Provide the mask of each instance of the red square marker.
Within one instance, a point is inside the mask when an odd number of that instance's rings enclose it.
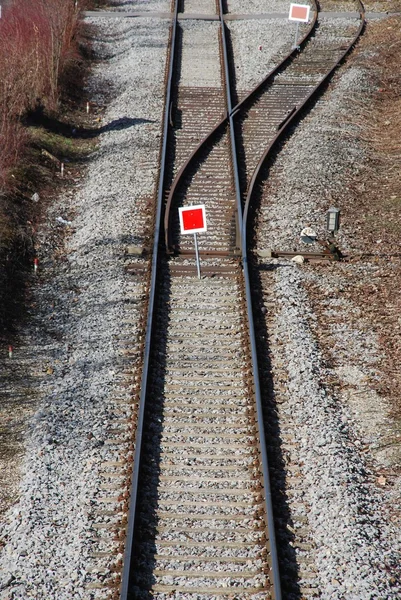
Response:
[[[292,4],[290,6],[289,20],[293,20],[303,22],[308,22],[309,18],[310,6],[306,5]]]
[[[179,214],[181,233],[184,234],[192,234],[201,232],[205,232],[207,228],[206,224],[205,207],[204,205],[196,205],[198,206],[180,207],[179,210]]]

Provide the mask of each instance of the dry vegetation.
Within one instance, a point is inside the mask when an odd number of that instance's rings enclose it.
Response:
[[[351,196],[347,208],[349,222],[359,223],[354,233],[355,239],[359,241],[360,250],[368,255],[374,253],[373,261],[377,268],[375,276],[368,276],[366,280],[355,282],[353,297],[362,308],[364,314],[368,316],[379,338],[385,357],[382,367],[383,377],[376,389],[391,399],[395,416],[401,416],[401,371],[399,367],[401,360],[401,297],[399,293],[401,282],[401,184],[399,175],[401,150],[401,18],[397,17],[370,24],[366,35],[362,41],[358,53],[361,57],[364,65],[373,84],[373,95],[362,103],[358,103],[355,108],[355,115],[359,122],[361,139],[366,148],[369,159],[362,176],[351,185]],[[362,60],[356,55],[355,61]]]
[[[76,39],[78,12],[74,2],[62,0],[19,0],[4,7],[0,27],[0,244],[0,331],[10,323],[10,304],[7,299],[18,297],[23,269],[33,249],[31,224],[33,207],[28,201],[24,191],[28,190],[29,170],[21,166],[30,142],[28,128],[24,126],[23,119],[29,113],[41,109],[55,114],[58,108],[60,75],[78,56]]]
[[[399,170],[399,164],[401,156],[401,38],[400,32],[401,18],[397,17],[372,25],[369,29],[369,41],[375,52],[371,65],[367,65],[371,73],[376,89],[373,99],[371,114],[364,114],[364,123],[366,130],[366,140],[371,146],[373,155],[380,170],[381,185],[385,181],[388,192],[400,197]],[[387,41],[383,45],[383,40]]]
[[[83,27],[78,18],[74,0],[15,0],[16,7],[3,9],[3,17],[0,21],[0,318],[0,377],[1,391],[0,414],[0,513],[15,500],[21,457],[23,453],[26,421],[36,408],[36,389],[31,383],[28,351],[20,361],[8,359],[8,345],[24,344],[24,337],[19,335],[24,329],[23,317],[27,310],[33,310],[34,301],[30,294],[31,283],[33,279],[33,259],[38,242],[35,234],[55,196],[76,185],[83,172],[83,165],[95,142],[97,117],[94,110],[87,116],[83,84],[90,65],[90,41],[93,30]],[[65,228],[46,227],[46,246],[50,263],[58,258],[62,250]],[[59,174],[59,160],[69,162],[63,179]],[[79,0],[80,8],[92,8],[104,1],[89,2],[85,5]],[[31,197],[35,191],[40,195],[40,202],[34,202]],[[75,137],[71,134],[74,128],[80,128],[80,135]],[[49,373],[45,364],[43,374]],[[35,373],[42,373],[41,366]]]
[[[352,329],[374,334],[380,345],[379,377],[373,377],[369,382],[370,387],[390,403],[392,423],[389,427],[394,433],[392,443],[394,450],[401,449],[400,425],[401,411],[401,297],[399,292],[401,285],[401,183],[399,175],[401,148],[401,16],[369,22],[365,34],[347,63],[360,68],[369,83],[370,92],[353,100],[353,111],[348,116],[346,126],[350,123],[357,132],[358,142],[364,150],[364,159],[358,174],[352,177],[348,174],[341,195],[333,201],[341,208],[343,226],[350,246],[349,261],[333,271],[332,298],[350,302],[358,310],[331,317],[345,322]],[[321,305],[321,291],[311,287],[310,291],[319,320],[319,330],[324,332],[330,331],[330,318]],[[325,340],[322,333],[322,345],[330,347],[328,352],[335,363],[335,354],[330,337]],[[352,355],[351,360],[358,362],[359,357]],[[328,275],[325,268],[321,275]],[[359,350],[364,355],[364,347]]]
[[[77,28],[77,20],[78,12],[74,2],[67,2],[63,0],[20,0],[5,11],[0,22],[0,144],[2,151],[0,158],[0,186],[4,189],[9,182],[10,171],[15,165],[26,142],[26,136],[20,118],[29,111],[35,110],[40,105],[49,110],[57,111],[60,75],[64,70],[69,61],[73,60],[76,49],[74,38]]]
[[[66,90],[82,90],[82,78],[85,72],[85,62],[80,51],[80,38],[83,30],[79,20],[79,11],[103,3],[88,0],[77,3],[72,0],[20,0],[4,5],[0,22],[0,256],[0,337],[12,322],[11,313],[15,308],[15,298],[20,297],[23,304],[24,270],[31,265],[34,250],[32,222],[36,220],[41,205],[34,205],[31,200],[33,192],[40,192],[47,183],[40,151],[44,148],[51,153],[53,148],[64,148],[62,155],[67,156],[69,150],[76,153],[69,139],[63,137],[66,130],[57,131],[57,123],[61,126],[60,113],[65,110]],[[44,128],[39,130],[44,118],[53,120],[54,125],[51,138]],[[36,127],[31,127],[33,114]],[[70,123],[69,130],[73,129],[74,123]]]

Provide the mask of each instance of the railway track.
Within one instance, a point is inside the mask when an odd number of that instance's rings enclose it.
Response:
[[[248,109],[246,100],[240,105],[237,120],[242,136],[246,178],[243,183],[242,194],[246,194],[249,189],[250,198],[253,192],[251,185],[253,175],[266,150],[279,132],[309,97],[315,93],[316,88],[338,63],[354,42],[360,25],[360,20],[334,19],[319,19],[319,26],[305,41],[301,52],[297,52],[290,64],[284,69],[274,74],[268,82],[268,87],[262,88]]]
[[[148,405],[143,434],[143,460],[139,479],[138,528],[133,559],[135,566],[132,577],[133,590],[150,590],[158,595],[168,593],[226,597],[233,592],[243,597],[266,597],[270,587],[266,541],[268,534],[264,517],[261,477],[257,447],[258,438],[251,390],[252,374],[248,356],[244,351],[246,336],[243,328],[244,316],[244,296],[237,263],[232,261],[230,273],[224,260],[224,272],[198,280],[166,267],[160,301],[170,300],[158,309],[156,355],[152,359]],[[212,269],[219,271],[214,259]]]
[[[146,329],[139,352],[143,353],[144,363],[138,410],[131,491],[122,495],[129,510],[127,529],[125,517],[119,524],[118,538],[125,542],[124,560],[119,560],[116,570],[122,569],[122,584],[115,598],[159,598],[236,599],[281,598],[260,389],[247,252],[247,217],[264,167],[276,145],[358,37],[362,29],[359,23],[339,22],[334,32],[315,18],[300,43],[300,49],[292,49],[264,81],[233,107],[229,60],[231,54],[222,13],[222,2],[217,4],[221,24],[212,23],[216,63],[221,65],[219,84],[204,86],[184,85],[174,70],[178,56],[186,52],[177,17],[180,6],[176,5],[171,38],[162,155],[149,283],[143,288],[149,295]],[[179,233],[177,206],[205,203],[209,234],[198,238],[202,263],[202,279],[195,278],[193,241]],[[132,273],[146,272],[147,262],[140,258],[131,260],[127,270]],[[164,246],[160,223],[164,212]],[[119,589],[119,575],[113,581]]]
[[[227,131],[222,131],[218,141],[211,148],[205,171],[200,170],[192,181],[190,203],[196,202],[200,194],[207,198],[209,227],[215,232],[202,247],[215,256],[202,264],[204,279],[194,280],[185,257],[172,261],[161,260],[157,284],[158,291],[154,312],[152,349],[150,355],[146,407],[143,412],[142,460],[138,470],[138,495],[132,543],[131,572],[126,585],[133,597],[180,595],[191,597],[232,597],[232,592],[244,598],[275,597],[271,571],[271,554],[267,550],[267,540],[275,541],[268,527],[263,489],[263,470],[258,449],[260,436],[255,418],[255,406],[252,391],[252,369],[246,327],[246,306],[240,264],[233,251],[236,242],[235,197],[230,169],[231,157],[230,139]],[[182,119],[170,144],[178,163],[183,151],[199,143],[199,128],[205,114],[210,114],[211,99],[219,118],[230,107],[225,102],[227,88],[223,79],[218,88],[194,91],[184,86],[178,87],[175,111]],[[219,44],[218,27],[214,27],[216,60],[225,53]],[[222,163],[228,166],[228,172],[219,177]],[[222,215],[222,206],[230,212],[227,216]],[[174,112],[168,119],[174,123]]]

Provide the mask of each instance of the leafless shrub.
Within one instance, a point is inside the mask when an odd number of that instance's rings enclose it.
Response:
[[[0,23],[0,333],[7,320],[5,290],[16,281],[15,270],[21,269],[31,251],[32,243],[27,214],[31,209],[24,204],[12,182],[16,181],[17,167],[26,147],[28,136],[27,131],[22,124],[22,117],[38,108],[44,109],[48,112],[56,112],[58,108],[61,76],[75,59],[77,23],[79,9],[74,0],[17,0],[11,4],[4,6]]]
[[[4,186],[10,170],[17,162],[25,142],[26,137],[19,123],[19,118],[28,111],[33,110],[39,105],[50,111],[56,111],[58,102],[60,75],[74,56],[75,48],[75,36],[77,27],[78,11],[74,1],[60,0],[19,0],[4,11],[0,24],[0,184]]]

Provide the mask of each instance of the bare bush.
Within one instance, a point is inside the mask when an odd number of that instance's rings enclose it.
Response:
[[[1,76],[0,103],[5,105],[10,116],[21,115],[27,110],[34,108],[35,104],[41,102],[47,109],[56,109],[58,99],[58,84],[59,76],[70,56],[77,24],[78,13],[73,0],[20,0],[7,11],[0,23],[0,72]]]
[[[11,119],[7,119],[4,115],[1,115],[2,119],[0,123],[0,146],[1,150],[0,155],[0,190],[6,191],[10,172],[16,165],[23,151],[27,140],[27,136],[26,132],[19,122]]]
[[[3,17],[0,21],[0,185],[4,185],[9,171],[17,161],[24,144],[25,136],[18,122],[21,116],[41,105],[50,112],[57,109],[59,94],[58,84],[63,71],[74,56],[74,38],[77,27],[78,10],[74,0],[19,0],[4,11]]]
[[[60,77],[75,59],[78,10],[75,0],[16,0],[4,6],[0,23],[0,333],[7,320],[6,297],[5,290],[15,282],[15,272],[27,261],[32,248],[28,214],[31,208],[23,203],[16,187],[10,183],[16,181],[12,176],[18,177],[17,169],[28,140],[28,130],[22,125],[22,117],[39,108],[51,113],[58,110]],[[22,185],[26,187],[26,182],[18,181]]]

